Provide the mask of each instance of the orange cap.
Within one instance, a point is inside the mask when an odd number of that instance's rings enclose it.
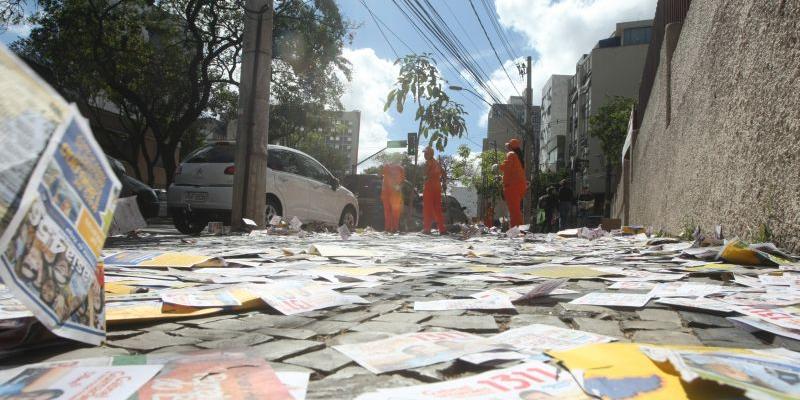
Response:
[[[505,144],[511,149],[519,149],[520,147],[520,142],[518,139],[514,138],[510,140]]]

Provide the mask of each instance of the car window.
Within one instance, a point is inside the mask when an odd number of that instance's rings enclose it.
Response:
[[[184,162],[187,163],[234,163],[235,145],[226,143],[224,144],[217,144],[199,149],[190,155]]]
[[[330,180],[330,175],[321,164],[309,157],[298,153],[293,153],[297,158],[299,164],[301,175],[321,182],[326,183]]]
[[[284,150],[270,149],[268,153],[267,163],[269,168],[276,171],[280,171],[299,175],[303,175],[299,162],[295,153]]]

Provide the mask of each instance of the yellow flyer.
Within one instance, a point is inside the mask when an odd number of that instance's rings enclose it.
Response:
[[[183,252],[140,251],[124,251],[107,257],[104,260],[105,265],[111,267],[127,267],[166,268],[170,267],[175,268],[210,267],[221,267],[226,265],[225,261],[216,257]]]

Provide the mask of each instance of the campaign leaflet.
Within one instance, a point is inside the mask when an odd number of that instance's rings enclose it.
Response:
[[[0,238],[0,277],[14,296],[30,310],[43,325],[59,336],[95,345],[99,344],[105,339],[105,326],[102,267],[98,266],[98,261],[113,214],[120,188],[120,184],[110,167],[105,156],[93,137],[87,123],[73,107],[65,122],[53,135],[32,176],[17,212]]]
[[[130,365],[126,366],[63,366],[36,368],[26,368],[13,378],[0,385],[0,397],[6,399],[48,399],[71,400],[94,399],[126,399],[161,370],[162,365]]]
[[[485,338],[471,334],[455,331],[442,331],[440,332],[430,332],[408,333],[370,342],[334,346],[334,348],[352,359],[365,368],[376,374],[392,371],[414,368],[446,361],[452,360],[467,354],[476,353],[498,348],[498,346],[489,344]]]
[[[569,373],[552,366],[537,361],[533,361],[511,367],[487,372],[465,378],[429,384],[387,389],[380,389],[376,392],[364,394],[356,399],[360,400],[389,400],[434,399],[472,400],[497,399],[591,399],[582,390]]]

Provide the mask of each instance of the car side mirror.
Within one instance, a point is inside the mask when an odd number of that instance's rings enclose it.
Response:
[[[332,190],[337,190],[340,185],[340,184],[339,180],[335,177],[331,177],[330,179],[330,183]]]

